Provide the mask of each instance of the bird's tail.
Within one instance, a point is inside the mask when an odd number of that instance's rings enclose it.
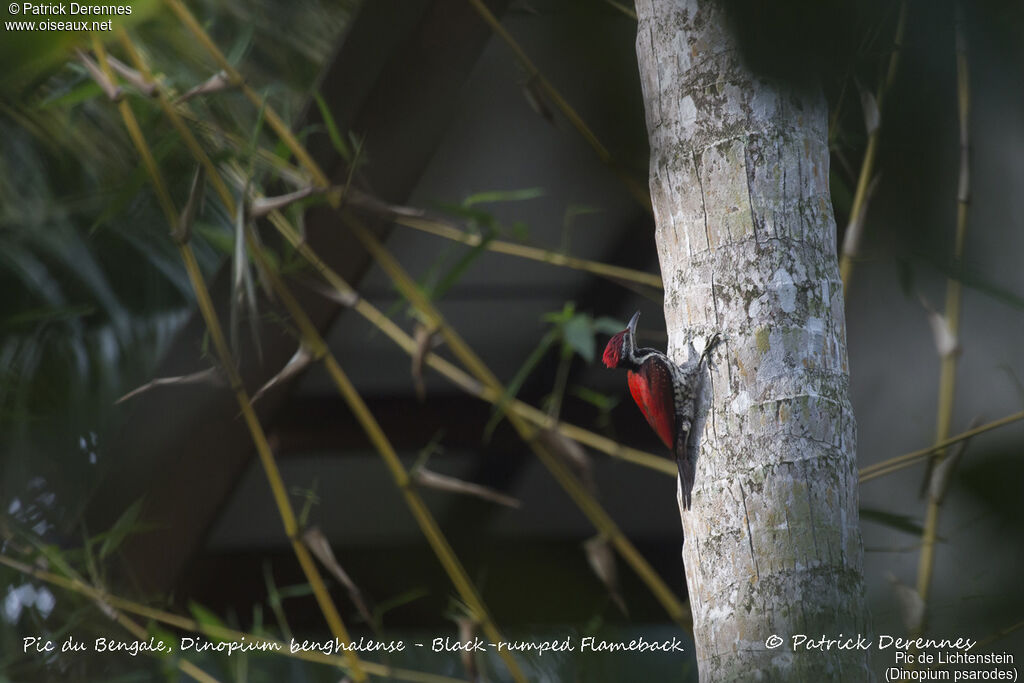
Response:
[[[695,470],[693,461],[689,458],[687,453],[683,452],[676,454],[676,458],[681,486],[683,508],[689,511],[691,504],[691,494],[694,483],[695,475]]]

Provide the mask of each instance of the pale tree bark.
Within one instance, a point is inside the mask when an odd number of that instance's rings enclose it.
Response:
[[[870,680],[869,653],[862,650],[792,650],[790,636],[868,636],[862,569],[863,551],[859,527],[854,422],[849,401],[843,297],[837,266],[835,224],[829,196],[826,104],[819,90],[759,78],[745,65],[717,0],[636,0],[639,23],[637,45],[651,150],[650,181],[665,294],[670,357],[683,361],[687,339],[721,331],[726,339],[715,353],[710,409],[700,442],[692,509],[682,513],[684,536],[683,552],[701,680]],[[767,648],[765,642],[773,633],[787,640],[780,648]]]

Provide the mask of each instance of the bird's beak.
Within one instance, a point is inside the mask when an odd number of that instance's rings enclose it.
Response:
[[[632,317],[628,323],[627,328],[631,335],[635,337],[636,331],[636,325],[640,315],[638,310]]]

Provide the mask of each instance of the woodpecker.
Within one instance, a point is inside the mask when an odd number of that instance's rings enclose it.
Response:
[[[649,348],[637,348],[635,339],[637,321],[641,313],[637,312],[630,320],[626,329],[610,338],[603,355],[603,362],[609,368],[622,368],[627,370],[627,380],[631,395],[651,427],[666,446],[673,452],[678,468],[684,509],[690,509],[692,488],[694,483],[694,463],[689,451],[689,438],[696,415],[707,356],[721,340],[721,335],[715,334],[708,342],[698,358],[691,341],[689,360],[682,365],[675,364],[662,352]]]

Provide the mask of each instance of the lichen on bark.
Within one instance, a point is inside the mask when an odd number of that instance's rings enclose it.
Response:
[[[665,307],[670,356],[682,361],[688,339],[722,332],[727,340],[716,354],[710,412],[701,439],[692,511],[682,513],[685,543],[683,550],[701,680],[868,680],[868,654],[860,650],[790,651],[790,635],[829,636],[867,634],[855,467],[855,425],[849,401],[844,309],[836,255],[835,226],[829,195],[826,106],[818,88],[761,79],[745,65],[718,2],[711,0],[637,0],[637,47],[651,149],[650,182],[659,255],[666,288]],[[764,643],[774,633],[788,642],[772,650]]]

